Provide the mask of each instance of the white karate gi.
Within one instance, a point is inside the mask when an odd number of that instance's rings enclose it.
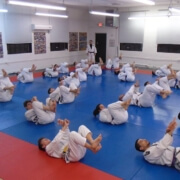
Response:
[[[63,103],[61,104],[66,103],[70,103],[74,101],[75,99],[75,94],[72,92],[70,92],[70,89],[77,89],[77,88],[72,82],[69,87],[69,88],[63,85],[60,86],[61,97],[60,98],[59,103]]]
[[[37,124],[38,124],[38,118],[34,110],[35,109],[30,109],[25,112],[25,116],[28,121],[31,121]]]
[[[10,90],[4,90],[5,87],[10,87],[14,86],[12,82],[10,81],[9,77],[6,77],[0,76],[0,102],[6,102],[11,100],[13,96],[13,95]]]
[[[91,75],[99,76],[102,75],[102,69],[100,65],[98,64],[93,64],[89,67],[88,72],[88,74]]]
[[[59,71],[54,71],[53,68],[46,68],[44,74],[45,76],[50,77],[57,77],[59,73],[57,72]]]
[[[113,68],[115,69],[119,68],[120,61],[119,57],[117,57],[113,59]]]
[[[38,123],[41,124],[45,124],[53,122],[55,119],[55,112],[49,111],[47,111],[43,110],[43,104],[41,102],[37,101],[33,101],[32,105],[35,113],[38,118]]]
[[[129,66],[123,66],[122,70],[121,68],[119,75],[118,73],[118,79],[122,80],[123,81],[127,81],[131,82],[135,81],[135,75],[133,71],[132,66],[131,68],[129,64],[128,63]]]
[[[135,95],[140,95],[141,93],[139,91],[139,87],[137,87],[134,85],[133,84],[130,88],[125,94],[122,99],[124,101],[128,101],[126,100],[132,99],[131,101],[133,101],[133,95],[136,97],[138,97]]]
[[[70,81],[70,85],[71,84],[73,83],[76,87],[76,88],[80,86],[80,82],[79,78],[73,77],[72,77]]]
[[[64,158],[67,163],[70,162],[74,162],[78,161],[84,157],[86,153],[86,148],[84,147],[86,142],[86,138],[87,134],[91,132],[86,126],[82,125],[81,125],[78,130],[78,132],[72,131],[70,132],[68,127],[65,131],[60,130],[58,134],[56,136],[51,142],[51,143],[46,146],[46,149],[45,149],[48,155],[57,158]],[[66,146],[68,146],[68,153],[67,151],[65,155],[63,152]]]
[[[156,81],[155,83],[146,85],[142,94],[138,96],[137,95],[138,102],[138,106],[149,107],[151,107],[154,103],[157,93],[158,94],[164,89],[158,85]]]
[[[61,63],[59,68],[57,68],[57,71],[60,73],[69,73],[68,63],[66,62],[62,62],[64,63]]]
[[[17,79],[21,82],[23,83],[32,82],[34,81],[33,72],[30,72],[31,68],[23,68],[21,72],[18,74]]]
[[[81,59],[81,67],[84,68],[88,68],[89,67],[88,60],[89,59]]]
[[[127,110],[126,110],[121,106],[122,102],[120,101],[118,101],[114,103],[108,105],[108,108],[106,108],[101,111],[100,110],[99,119],[100,121],[113,124],[121,124],[127,122],[128,118],[128,114]]]
[[[111,69],[113,64],[111,59],[109,58],[106,63],[106,67],[107,69]]]
[[[160,86],[165,90],[171,91],[171,89],[169,85],[169,79],[168,81],[167,76],[163,77],[158,80],[159,87]]]
[[[161,140],[157,142],[152,144],[143,154],[144,157],[146,161],[153,164],[164,165],[171,166],[172,164],[173,163],[176,169],[180,170],[180,148],[173,148],[175,147],[169,146],[171,145],[173,141],[173,137],[167,133],[164,136]],[[173,161],[173,156],[175,159],[174,163]],[[174,152],[175,150],[176,149],[176,152]]]
[[[169,68],[167,68],[167,65],[162,65],[164,66],[160,67],[160,69],[156,70],[155,73],[157,76],[166,76],[170,74],[171,74],[171,72]]]
[[[55,100],[57,102],[59,102],[59,100],[61,96],[60,87],[57,87],[53,92],[49,94],[50,99]]]
[[[90,45],[88,45],[86,51],[86,52],[88,55],[88,60],[91,61],[95,62],[95,55],[97,52],[97,50],[95,46],[93,45],[92,44],[92,49]]]
[[[85,81],[87,81],[87,76],[86,72],[83,71],[83,68],[78,68],[74,71],[78,72],[78,77],[80,82]]]

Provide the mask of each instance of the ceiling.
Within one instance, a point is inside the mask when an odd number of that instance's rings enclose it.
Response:
[[[87,7],[94,7],[92,8],[98,7],[96,8],[102,7],[106,7],[110,8],[111,7],[121,9],[119,8],[130,7],[139,7],[148,6],[141,3],[136,2],[132,0],[39,0],[39,2],[51,4],[51,3],[56,4],[64,4],[66,6],[70,6]],[[170,4],[171,2],[174,5],[180,5],[180,0],[152,0],[157,4],[154,6],[161,6],[159,5],[167,6],[167,8]]]

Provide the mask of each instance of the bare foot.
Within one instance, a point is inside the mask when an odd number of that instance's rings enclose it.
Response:
[[[102,147],[102,145],[100,144],[92,151],[95,153],[97,153]]]
[[[122,100],[124,96],[124,94],[123,94],[119,96],[119,101],[123,101]]]
[[[32,101],[37,101],[37,97],[35,95],[32,99]]]
[[[6,77],[8,76],[7,72],[3,69],[2,70],[3,76]]]
[[[102,135],[101,134],[92,142],[91,146],[92,144],[92,150],[93,152],[97,152],[98,148],[99,150],[98,146],[100,146],[100,142],[102,141]]]

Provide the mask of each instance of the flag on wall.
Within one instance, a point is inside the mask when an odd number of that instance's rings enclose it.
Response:
[[[0,58],[3,58],[3,50],[2,37],[2,33],[0,31]]]
[[[34,32],[34,50],[35,54],[41,54],[46,53],[46,33],[44,32]]]

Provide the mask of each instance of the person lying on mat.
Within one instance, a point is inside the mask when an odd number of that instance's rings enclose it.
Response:
[[[76,162],[80,160],[84,157],[86,153],[86,149],[88,149],[95,153],[99,151],[102,147],[100,143],[102,140],[102,136],[101,134],[95,139],[92,138],[92,133],[86,126],[82,125],[79,127],[78,132],[74,131],[70,132],[69,127],[70,121],[67,119],[61,120],[63,119],[58,119],[58,124],[63,127],[61,129],[52,141],[48,139],[43,137],[38,140],[38,145],[39,149],[46,152],[49,156],[57,158],[63,158],[66,162],[67,163],[72,162]]]
[[[21,71],[17,73],[17,78],[20,82],[24,83],[33,82],[34,80],[33,72],[36,70],[36,66],[33,64],[31,68],[25,68],[21,69]]]
[[[176,120],[176,118],[174,118],[169,124],[166,130],[166,132],[163,138],[159,141],[155,143],[151,144],[150,143],[148,140],[144,139],[137,139],[135,142],[135,149],[139,151],[143,152],[143,155],[146,161],[150,162],[149,163],[161,165],[166,165],[170,167],[174,167],[178,170],[180,170],[180,147],[176,147],[176,148],[172,146],[171,145],[173,141],[173,133],[177,125]]]
[[[53,122],[55,120],[55,116],[56,108],[57,104],[56,101],[49,98],[46,105],[43,105],[43,103],[38,101],[37,98],[38,97],[33,97],[32,100],[27,100],[24,102],[24,106],[26,109],[25,116],[28,121],[31,121],[37,124],[47,124]]]
[[[107,108],[105,108],[103,104],[98,104],[93,112],[94,116],[98,115],[99,113],[99,120],[102,122],[114,124],[121,124],[127,122],[128,118],[128,114],[127,110],[131,101],[131,99],[128,100],[123,102],[124,101],[118,101],[114,103],[109,104]]]

